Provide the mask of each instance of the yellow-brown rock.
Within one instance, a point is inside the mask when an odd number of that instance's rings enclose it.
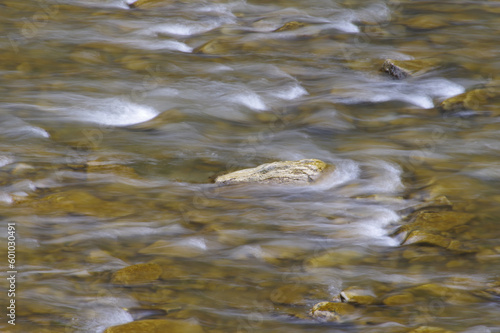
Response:
[[[450,245],[451,239],[443,237],[442,236],[430,233],[420,230],[415,230],[410,232],[408,236],[402,243],[402,245],[419,244],[431,245],[446,248]]]
[[[310,312],[310,314],[313,318],[318,319],[325,321],[338,321],[342,320],[342,317],[351,314],[355,311],[355,307],[351,304],[336,302],[320,302],[313,306]]]
[[[152,131],[161,129],[161,127],[169,124],[176,123],[180,122],[186,119],[186,117],[182,112],[177,109],[170,109],[161,113],[152,119],[145,122],[140,123],[124,127],[130,130],[147,131]]]
[[[103,162],[96,161],[92,161],[87,164],[87,170],[88,177],[94,174],[112,174],[113,176],[117,176],[127,178],[138,179],[136,178],[140,178],[133,168],[128,166],[115,164],[110,164]]]
[[[500,85],[497,83],[493,83],[483,87],[472,89],[463,93],[449,98],[445,100],[439,104],[438,109],[444,112],[455,112],[465,110],[479,110],[483,106],[489,103],[491,100],[500,98]]]
[[[110,327],[105,330],[104,333],[173,333],[202,333],[204,332],[201,326],[198,324],[187,321],[175,320],[157,319],[152,320],[144,320],[136,321],[121,325]]]
[[[409,333],[452,333],[454,332],[441,328],[437,327],[425,326],[421,326],[408,332]]]
[[[396,235],[400,233],[418,229],[428,231],[446,231],[458,226],[466,224],[476,216],[470,213],[451,211],[442,211],[436,212],[420,211],[411,219],[410,223],[399,228],[394,234]]]
[[[280,32],[293,30],[301,28],[305,26],[306,26],[306,24],[302,22],[295,21],[291,21],[286,23],[282,26],[274,31],[276,32]]]
[[[414,296],[410,293],[402,293],[400,294],[392,295],[385,298],[383,301],[384,304],[390,306],[401,306],[414,304],[415,300]]]
[[[222,54],[226,54],[230,53],[239,47],[238,45],[238,41],[232,38],[224,37],[220,37],[209,41],[193,49],[193,53],[198,54],[216,55]]]
[[[143,264],[138,264],[126,267],[119,270],[113,274],[112,281],[113,284],[128,285],[137,285],[146,284],[154,281],[158,279],[162,273],[162,269],[158,264],[154,263],[147,263]]]
[[[111,202],[103,200],[85,191],[72,190],[52,194],[36,200],[24,200],[21,204],[29,207],[35,209],[38,214],[53,214],[57,215],[68,214],[77,214],[104,217],[119,217],[129,215],[134,213],[134,209],[130,205],[117,202]]]
[[[145,8],[143,9],[159,7],[169,5],[175,3],[176,0],[137,0],[132,3],[128,4],[130,8]]]
[[[426,30],[435,29],[447,26],[448,24],[443,17],[436,15],[419,15],[412,18],[403,23],[411,29],[420,30]]]
[[[345,289],[340,293],[340,297],[343,302],[365,305],[373,304],[376,302],[376,298],[373,292],[370,290],[353,286]]]
[[[294,284],[287,284],[277,288],[273,290],[270,296],[270,300],[275,304],[294,305],[304,305],[306,301],[306,297],[310,290],[310,288],[304,285]]]

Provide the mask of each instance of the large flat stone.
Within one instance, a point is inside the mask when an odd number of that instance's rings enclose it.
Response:
[[[219,185],[225,185],[247,183],[272,184],[307,185],[316,182],[327,170],[333,170],[333,167],[317,159],[305,159],[297,161],[282,161],[264,164],[254,168],[245,169],[233,172],[216,178],[215,183]]]

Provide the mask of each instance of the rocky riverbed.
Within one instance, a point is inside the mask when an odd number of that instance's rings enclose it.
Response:
[[[496,2],[362,1],[225,1],[143,0],[7,1],[0,3],[1,48],[0,181],[1,247],[9,249],[9,236],[15,237],[16,296],[16,326],[0,320],[0,332],[74,333],[179,332],[278,332],[499,333],[500,279],[499,101],[498,20],[500,11]]]

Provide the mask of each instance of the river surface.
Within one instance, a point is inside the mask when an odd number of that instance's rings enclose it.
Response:
[[[440,102],[475,88],[494,85],[500,70],[500,6],[498,1],[365,1],[353,0],[141,1],[135,6],[119,0],[7,0],[0,2],[0,190],[2,277],[16,269],[15,296],[6,297],[9,286],[2,282],[2,313],[11,298],[16,300],[16,327],[1,313],[1,332],[103,332],[106,328],[138,320],[165,319],[188,321],[205,332],[408,332],[423,326],[443,328],[439,332],[500,333],[500,104],[496,98],[481,99],[471,107],[443,112]],[[306,187],[244,185],[219,187],[212,183],[217,175],[270,162],[317,158],[337,167],[329,180]],[[402,239],[392,233],[408,222],[415,210],[438,203],[448,210],[473,216],[472,221],[441,233],[471,250],[461,251],[437,244],[401,244]],[[349,288],[359,288],[375,299],[367,304],[355,304],[354,309],[337,320],[314,318],[309,311],[318,302],[339,300],[339,293]],[[113,283],[114,273],[126,266],[155,262],[163,269],[160,277],[136,287]],[[405,79],[396,80],[380,70],[385,59],[430,61],[431,65]],[[15,266],[8,268],[8,225],[15,227]]]

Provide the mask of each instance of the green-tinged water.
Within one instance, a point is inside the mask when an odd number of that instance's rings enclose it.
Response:
[[[173,332],[198,333],[289,332],[500,333],[500,127],[500,4],[495,1],[266,1],[140,0],[130,6],[119,0],[97,1],[8,0],[0,2],[0,198],[2,269],[0,331],[5,332]],[[316,158],[330,165],[331,174],[310,185],[243,184],[222,186],[213,183],[218,175],[275,161],[294,161]]]

